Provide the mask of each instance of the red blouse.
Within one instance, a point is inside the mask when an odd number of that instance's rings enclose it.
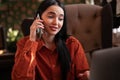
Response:
[[[60,64],[57,63],[58,55],[56,49],[52,51],[45,47],[43,40],[37,41],[30,41],[28,36],[18,41],[17,45],[17,49],[15,57],[15,63],[13,67],[12,74],[12,80],[61,80],[61,75]],[[67,39],[66,44],[70,53],[71,59],[72,60],[71,67],[70,71],[69,71],[67,76],[67,80],[74,80],[75,76],[76,78],[77,76],[78,80],[82,80],[79,78],[79,74],[89,69],[89,68],[85,54],[83,49],[81,45],[77,39],[72,36]],[[35,59],[32,58],[32,55],[35,56]]]

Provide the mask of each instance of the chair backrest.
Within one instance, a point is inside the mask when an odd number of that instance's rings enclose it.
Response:
[[[100,50],[93,52],[92,57],[90,71],[90,80],[120,80],[120,47],[112,47],[114,48],[109,48],[101,50]]]
[[[107,5],[103,7],[98,5],[82,4],[69,4],[65,6],[67,17],[67,22],[68,34],[70,34],[76,37],[82,44],[86,52],[92,51],[98,49],[103,48],[112,47],[112,12],[111,7],[108,3]]]
[[[29,19],[24,19],[21,24],[21,29],[23,33],[24,36],[26,36],[30,34],[30,26],[32,23],[34,19],[32,18],[27,18]]]

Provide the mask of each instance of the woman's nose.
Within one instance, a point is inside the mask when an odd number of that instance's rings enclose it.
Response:
[[[54,18],[53,23],[54,25],[58,25],[58,18]]]

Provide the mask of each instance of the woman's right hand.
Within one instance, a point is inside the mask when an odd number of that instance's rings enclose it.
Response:
[[[85,71],[84,73],[81,73],[77,76],[82,80],[89,80],[90,72],[91,71]]]
[[[31,26],[30,27],[30,40],[32,41],[36,41],[37,37],[36,33],[36,29],[40,28],[44,29],[43,20],[39,19],[41,18],[36,18],[33,22]]]

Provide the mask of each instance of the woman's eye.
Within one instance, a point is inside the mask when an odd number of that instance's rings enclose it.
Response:
[[[65,20],[63,18],[59,18],[60,22],[61,21]]]
[[[48,18],[52,18],[55,17],[51,15],[49,16],[48,17]]]

